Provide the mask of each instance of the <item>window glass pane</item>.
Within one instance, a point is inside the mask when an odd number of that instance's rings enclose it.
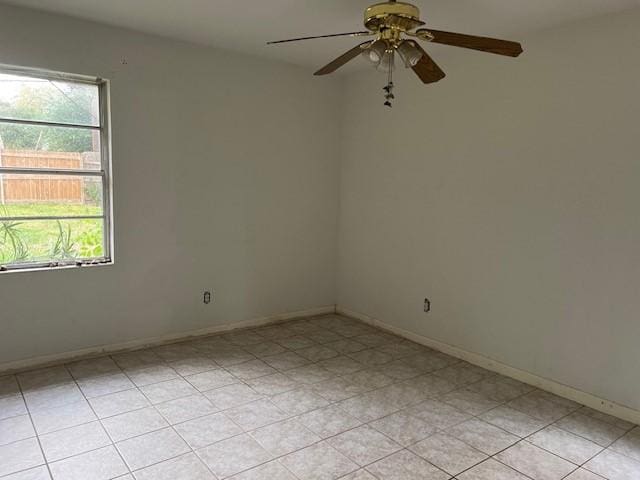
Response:
[[[103,212],[103,192],[102,177],[61,175],[0,174],[0,218],[13,217],[75,216],[100,216]]]
[[[5,123],[0,120],[0,166],[5,167],[101,170],[101,153],[100,134],[99,130],[87,130],[75,128],[54,127],[34,125],[24,125]]]
[[[0,267],[25,268],[50,264],[72,264],[78,261],[102,260],[110,249],[104,242],[106,237],[103,204],[107,192],[103,192],[102,160],[99,85],[74,80],[71,76],[65,80],[39,78],[39,74],[26,74],[6,71],[0,75],[0,169],[15,169],[11,172],[0,170]],[[46,170],[83,170],[96,172],[96,175],[56,175]],[[57,126],[19,123],[20,121],[61,124]],[[20,172],[25,169],[37,169],[45,172],[34,174]],[[67,217],[100,217],[96,218],[71,218]],[[76,127],[64,127],[65,123]]]
[[[97,85],[45,79],[11,74],[0,74],[0,118],[54,122],[92,126],[99,126],[99,95]]]
[[[0,265],[22,264],[48,262],[70,262],[95,258],[100,258],[104,256],[103,234],[104,226],[102,219],[89,219],[87,220],[41,220],[19,221],[0,221]]]

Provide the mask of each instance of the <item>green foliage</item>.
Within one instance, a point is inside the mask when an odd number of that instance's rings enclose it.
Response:
[[[85,88],[76,88],[70,89],[63,94],[55,88],[35,88],[25,84],[20,91],[16,99],[11,104],[5,101],[0,104],[0,111],[4,117],[32,120],[49,120],[83,124],[92,123],[92,113],[83,106],[91,104],[92,91]],[[0,136],[6,149],[25,150],[36,150],[78,152],[87,152],[93,149],[91,132],[73,129],[10,124],[0,124]]]
[[[85,152],[92,151],[93,147],[91,135],[91,132],[87,131],[64,128],[34,126],[11,124],[0,124],[0,136],[6,149],[13,150],[33,150],[50,151],[73,152]]]
[[[66,231],[63,227],[62,223],[58,220],[56,222],[58,229],[58,234],[52,247],[50,257],[57,260],[68,260],[76,257],[76,244],[72,240],[71,226],[67,225]]]
[[[27,222],[7,221],[0,222],[0,265],[34,262],[65,261],[88,258],[98,258],[104,255],[103,242],[103,223],[99,220],[84,219],[80,220],[56,220]],[[100,215],[101,208],[82,205],[20,204],[14,205],[0,206],[0,217],[21,216],[47,216],[64,214],[73,215]]]
[[[4,211],[3,216],[8,217],[23,217],[44,216],[48,217],[63,216],[97,216],[102,215],[102,211],[101,204],[96,205],[86,204],[44,203],[12,203],[0,206]]]
[[[93,258],[103,256],[103,232],[99,225],[95,224],[91,228],[81,233],[78,237],[80,244],[79,253],[81,258]]]
[[[16,222],[8,222],[4,221],[0,223],[0,264],[6,264],[24,262],[29,256],[29,252],[28,247],[22,238],[20,229],[19,228],[21,224]]]
[[[23,239],[19,222],[9,221],[2,221],[0,224],[0,264],[16,263],[24,261],[28,258],[29,254],[28,246]],[[4,207],[0,206],[0,216],[7,216]]]
[[[85,181],[84,187],[85,199],[85,203],[91,205],[100,206],[102,202],[102,187],[100,183],[88,181]]]

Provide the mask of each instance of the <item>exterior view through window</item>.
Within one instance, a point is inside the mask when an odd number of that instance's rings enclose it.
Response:
[[[111,226],[108,100],[108,84],[99,79],[14,69],[0,66],[0,271],[107,263],[111,261]]]

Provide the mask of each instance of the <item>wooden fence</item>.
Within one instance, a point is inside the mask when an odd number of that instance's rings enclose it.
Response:
[[[42,175],[18,175],[4,174],[0,182],[0,203],[44,203],[48,202],[81,204],[85,203],[85,178],[76,176]],[[0,167],[33,168],[72,169],[89,168],[86,163],[93,163],[93,154],[62,152],[0,150]]]

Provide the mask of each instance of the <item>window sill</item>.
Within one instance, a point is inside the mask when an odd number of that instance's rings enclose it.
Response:
[[[75,264],[48,266],[38,266],[19,268],[21,267],[6,269],[8,270],[0,270],[0,276],[7,274],[54,271],[68,270],[79,269],[77,270],[91,269],[98,267],[114,266],[114,261],[112,260],[96,263],[88,263],[79,265]]]

